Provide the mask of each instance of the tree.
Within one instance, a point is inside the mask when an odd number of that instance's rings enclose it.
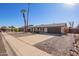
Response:
[[[23,27],[20,27],[18,28],[20,32],[23,31]]]
[[[24,23],[24,30],[25,32],[28,31],[28,26],[29,14],[30,3],[28,3],[28,7],[27,10],[23,9],[21,11],[22,15],[23,13]],[[25,17],[25,16],[25,12],[27,12],[27,21]]]
[[[15,33],[16,32],[19,32],[19,28],[14,28]]]
[[[73,28],[74,26],[74,21],[70,22],[69,21],[70,28]]]
[[[12,31],[14,31],[15,26],[14,28],[14,26],[9,26],[9,29]]]
[[[26,10],[24,9],[22,9],[21,12],[23,14],[24,24],[24,31],[25,33],[27,29],[26,26],[26,21],[25,14]]]
[[[1,32],[2,30],[3,32],[7,31],[7,27],[6,26],[2,26],[1,28]]]

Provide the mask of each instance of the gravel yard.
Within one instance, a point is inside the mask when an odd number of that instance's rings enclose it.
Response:
[[[68,36],[58,36],[44,41],[36,44],[34,46],[42,50],[47,52],[56,56],[60,56],[65,55],[63,56],[68,55],[69,55],[69,51],[72,47],[73,41],[72,37],[67,35]]]
[[[71,56],[79,56],[79,34],[75,34],[74,36],[74,40],[75,40],[73,44],[73,46],[71,50],[69,52]]]

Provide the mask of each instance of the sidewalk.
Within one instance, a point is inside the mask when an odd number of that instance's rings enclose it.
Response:
[[[17,39],[12,36],[7,34],[8,33],[1,33],[4,35],[5,39],[9,44],[15,53],[19,56],[49,56],[51,55],[47,53],[31,45],[29,45]]]
[[[4,43],[1,36],[1,32],[0,34],[0,56],[7,56],[8,55],[6,51]]]

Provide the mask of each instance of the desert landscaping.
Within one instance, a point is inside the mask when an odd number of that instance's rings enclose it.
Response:
[[[77,34],[72,34],[62,35],[58,35],[50,34],[52,35],[48,34],[43,34],[31,33],[27,32],[29,33],[17,32],[8,32],[6,36],[5,37],[7,36],[8,37],[7,35],[9,35],[15,38],[16,38],[16,40],[19,40],[17,41],[16,42],[15,44],[17,44],[17,42],[21,41],[19,42],[23,42],[21,43],[32,47],[35,49],[34,50],[36,49],[37,50],[40,50],[40,52],[41,53],[42,50],[43,54],[38,54],[39,52],[39,51],[36,53],[36,51],[35,54],[33,53],[31,54],[30,49],[30,48],[24,48],[26,49],[25,51],[22,45],[22,48],[20,48],[26,52],[23,54],[27,55],[49,55],[52,56],[50,55],[55,56],[79,56],[79,36],[78,38],[79,35]],[[13,42],[11,43],[9,39],[8,44],[10,42],[11,45]],[[18,44],[19,46],[20,44],[20,43]],[[18,51],[20,49],[19,47]],[[28,50],[28,53],[25,53],[27,52]],[[34,52],[34,51],[31,51],[33,52]],[[31,49],[32,50],[33,50],[33,49]]]

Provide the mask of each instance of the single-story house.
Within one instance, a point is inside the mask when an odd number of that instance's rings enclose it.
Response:
[[[58,34],[62,34],[66,33],[67,25],[66,23],[60,23],[56,24],[52,24],[40,25],[35,26],[31,27],[30,31],[32,32],[43,33],[53,33]]]

